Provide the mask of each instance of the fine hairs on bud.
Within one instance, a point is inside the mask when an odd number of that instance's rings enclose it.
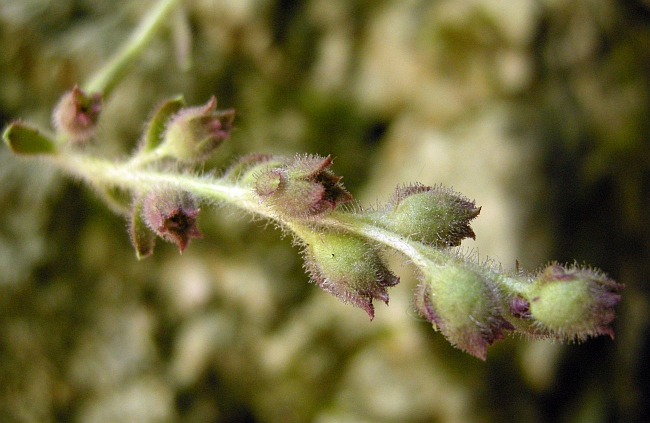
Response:
[[[394,232],[426,244],[438,247],[458,246],[464,238],[470,238],[475,239],[475,235],[469,223],[479,215],[481,208],[476,206],[474,202],[451,190],[438,186],[430,187],[418,184],[397,187],[395,194],[385,209],[374,213],[378,223]]]
[[[262,169],[257,176],[254,190],[261,200],[281,215],[298,218],[306,218],[323,214],[333,210],[340,204],[352,201],[353,197],[341,184],[341,177],[334,174],[330,169],[332,161],[330,156],[322,157],[315,155],[298,155],[291,159],[285,159],[281,165],[274,167],[268,166]]]
[[[431,264],[422,270],[423,274],[415,293],[415,305],[419,313],[447,338],[451,344],[482,360],[486,359],[488,347],[496,341],[504,339],[507,332],[515,330],[514,326],[504,318],[498,291],[489,277],[477,265],[475,269],[467,263],[458,262],[444,265]]]
[[[159,148],[167,156],[183,162],[199,162],[208,159],[217,148],[229,137],[232,130],[235,113],[233,109],[222,111],[216,110],[217,102],[213,95],[205,105],[188,108],[183,108],[176,114],[172,116],[164,134],[162,142]]]
[[[181,253],[185,250],[192,238],[203,238],[196,223],[199,211],[196,200],[190,193],[167,187],[161,187],[154,189],[145,196],[142,208],[142,216],[148,227],[160,237],[177,245]]]
[[[305,266],[313,281],[323,289],[345,302],[364,309],[372,320],[374,316],[374,306],[372,301],[377,299],[387,304],[389,300],[387,288],[399,284],[399,279],[387,267],[376,249],[364,239],[348,234],[335,232],[315,233],[304,233],[304,248]]]
[[[524,295],[525,299],[529,304],[528,312],[533,320],[533,330],[537,333],[541,333],[561,339],[570,340],[583,340],[589,337],[604,335],[615,337],[612,325],[615,318],[615,305],[622,299],[619,293],[624,286],[615,282],[599,271],[574,265],[568,266],[562,266],[556,263],[552,263],[539,272]]]
[[[72,90],[64,94],[54,110],[52,118],[54,126],[61,132],[65,134],[75,143],[81,143],[90,139],[95,131],[101,110],[102,106],[102,97],[100,93],[87,94],[76,85]]]

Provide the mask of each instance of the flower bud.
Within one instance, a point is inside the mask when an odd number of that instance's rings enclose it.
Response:
[[[83,142],[88,140],[94,133],[99,117],[102,105],[102,97],[100,93],[87,94],[75,85],[72,91],[65,93],[54,110],[53,117],[53,122],[56,128],[70,137],[73,142]]]
[[[339,204],[352,201],[352,195],[346,191],[340,182],[342,178],[336,175],[329,169],[332,163],[330,156],[325,157],[306,155],[287,160],[279,167],[268,166],[261,170],[257,176],[255,187],[255,191],[265,203],[281,214],[289,216],[303,218],[318,215],[333,210]]]
[[[224,140],[229,138],[233,126],[234,116],[234,110],[216,111],[217,100],[213,95],[210,100],[203,106],[181,109],[171,120],[164,134],[160,147],[165,155],[181,161],[190,162],[206,160],[212,153]]]
[[[583,340],[589,337],[606,334],[613,338],[614,334],[612,324],[615,318],[615,312],[614,307],[621,297],[618,293],[624,286],[615,282],[600,272],[595,270],[573,266],[566,268],[554,263],[546,267],[533,281],[530,288],[523,295],[529,304],[529,312],[534,320],[533,330],[538,334],[548,335],[570,340]]]
[[[144,200],[142,215],[147,225],[159,236],[168,241],[176,243],[181,253],[185,250],[192,238],[203,238],[196,225],[196,220],[199,210],[193,197],[188,193],[168,188],[156,189],[147,194]]]
[[[377,223],[398,234],[423,243],[438,247],[458,246],[463,239],[469,237],[475,240],[475,235],[470,226],[470,221],[477,217],[480,212],[480,207],[476,207],[474,202],[467,199],[454,191],[440,187],[430,187],[417,184],[412,186],[398,187],[391,203],[386,210],[378,213]]]
[[[445,336],[451,344],[485,361],[488,346],[505,337],[505,332],[516,329],[502,315],[502,311],[499,305],[499,293],[489,279],[475,270],[463,264],[453,264],[441,266],[432,264],[426,268],[421,282],[416,289],[415,305],[420,314]]]
[[[400,280],[386,266],[375,248],[361,238],[348,234],[334,232],[318,233],[310,232],[300,235],[304,237],[305,247],[304,251],[305,259],[305,266],[313,281],[326,291],[334,295],[344,302],[364,309],[372,320],[374,316],[374,307],[372,301],[377,298],[388,305],[389,298],[386,288],[396,285]]]

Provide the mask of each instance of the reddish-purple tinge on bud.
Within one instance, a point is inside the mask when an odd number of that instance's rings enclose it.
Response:
[[[530,313],[535,322],[534,330],[557,338],[582,340],[592,336],[607,335],[614,337],[612,325],[615,318],[615,306],[621,299],[619,292],[625,287],[617,283],[598,270],[575,266],[562,266],[554,262],[541,271],[533,281],[531,287],[526,295],[530,305]]]
[[[524,319],[528,319],[532,317],[530,310],[530,303],[526,299],[519,295],[515,295],[508,299],[508,304],[509,310],[511,315],[517,318]]]
[[[417,183],[413,185],[398,186],[394,195],[385,210],[380,212],[378,216],[378,223],[399,234],[414,240],[439,247],[459,246],[463,239],[469,238],[475,239],[475,235],[470,225],[471,221],[479,215],[481,208],[476,206],[474,202],[451,190],[438,186],[430,187]]]
[[[101,110],[102,104],[102,97],[100,93],[87,94],[75,85],[72,91],[65,93],[54,110],[53,116],[53,120],[55,127],[69,136],[73,141],[79,142],[88,140],[93,134],[97,124]]]
[[[495,342],[505,338],[507,331],[516,330],[515,326],[504,318],[499,303],[498,294],[491,282],[478,273],[468,268],[452,266],[431,267],[415,291],[415,306],[419,313],[447,338],[451,344],[485,361],[488,347]]]
[[[201,238],[202,236],[196,225],[196,221],[199,211],[195,201],[190,194],[171,189],[161,189],[150,192],[145,198],[143,208],[143,212],[144,218],[148,226],[162,238],[177,244],[181,253],[185,250],[192,238]]]
[[[172,117],[163,138],[162,148],[169,157],[173,157],[179,160],[188,162],[204,160],[210,156],[216,148],[220,146],[224,140],[228,139],[233,128],[235,113],[233,109],[220,111],[216,110],[217,102],[213,95],[208,102],[202,106],[181,109],[176,115]]]
[[[307,155],[288,159],[280,166],[266,168],[257,175],[255,191],[264,201],[278,212],[286,215],[298,217],[308,217],[331,211],[339,204],[352,201],[353,197],[341,184],[341,177],[337,176],[329,169],[332,163],[331,158]]]
[[[363,309],[367,312],[371,320],[374,318],[374,309],[373,300],[376,299],[388,304],[389,299],[387,288],[394,286],[399,282],[399,278],[389,270],[375,248],[364,240],[355,236],[333,232],[325,233],[304,234],[307,244],[304,251],[305,257],[305,266],[313,281],[326,291],[343,301]]]

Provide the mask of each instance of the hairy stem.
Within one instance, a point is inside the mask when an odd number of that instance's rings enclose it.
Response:
[[[230,184],[215,178],[203,177],[145,168],[145,169],[138,168],[128,165],[86,155],[69,153],[49,157],[56,165],[67,173],[77,176],[93,187],[100,188],[116,187],[130,192],[135,195],[148,193],[156,185],[166,185],[186,191],[206,200],[223,202],[233,205],[250,213],[269,218],[274,218],[273,214],[265,207],[255,200],[249,189]]]

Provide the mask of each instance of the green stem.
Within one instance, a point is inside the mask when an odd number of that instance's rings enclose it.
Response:
[[[136,195],[148,192],[155,186],[166,185],[180,189],[196,195],[201,198],[228,203],[254,214],[269,218],[274,218],[272,212],[260,204],[253,196],[250,190],[239,186],[225,183],[219,179],[147,169],[135,168],[127,164],[114,162],[81,154],[65,154],[51,158],[61,169],[86,181],[89,185],[103,189],[110,187],[116,187],[132,193]]]
[[[448,261],[448,255],[441,250],[428,247],[420,243],[416,243],[408,240],[401,236],[387,230],[368,223],[360,216],[352,214],[337,212],[330,214],[327,218],[319,219],[319,225],[326,226],[347,231],[382,244],[387,246],[402,253],[407,257],[418,267],[424,267],[432,265],[432,258],[441,259],[444,261]]]
[[[418,267],[430,266],[438,262],[443,263],[449,261],[449,254],[443,250],[428,247],[420,243],[410,241],[401,236],[367,222],[361,217],[350,213],[335,212],[315,222],[297,222],[285,221],[257,199],[250,189],[229,183],[221,179],[161,171],[134,166],[131,162],[118,163],[82,154],[67,154],[50,158],[62,169],[85,180],[89,185],[103,189],[116,187],[137,195],[149,192],[154,186],[167,185],[186,191],[206,200],[223,202],[237,207],[255,215],[278,221],[298,234],[306,227],[316,224],[321,227],[346,231],[382,244],[402,253]]]
[[[165,19],[170,12],[177,4],[179,0],[160,0],[157,4],[142,21],[138,27],[123,47],[117,51],[107,64],[100,69],[84,86],[84,90],[89,93],[96,92],[102,92],[106,99],[112,90],[124,74],[130,64],[134,61],[160,28],[162,27]]]

